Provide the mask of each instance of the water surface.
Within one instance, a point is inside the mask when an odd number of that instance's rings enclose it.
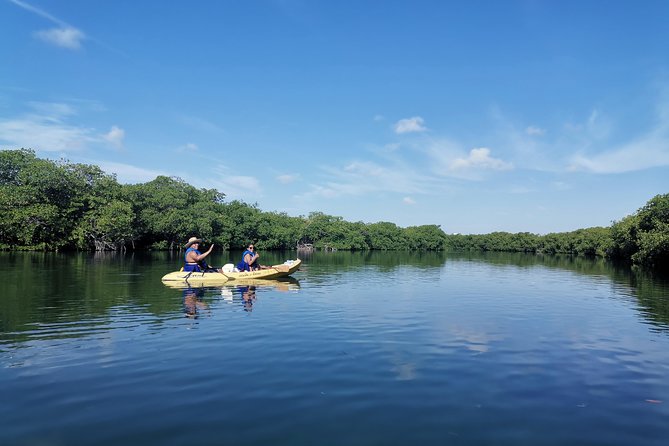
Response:
[[[198,444],[425,444],[500,445],[539,444],[664,445],[669,435],[669,288],[666,280],[594,260],[507,254],[472,255],[436,253],[336,253],[311,254],[293,279],[271,285],[173,289],[162,284],[159,277],[177,267],[179,260],[164,253],[123,255],[0,253],[0,273],[7,278],[0,299],[0,375],[4,391],[0,403],[0,444],[111,445],[130,443],[183,445]],[[296,253],[263,253],[264,263],[279,263]],[[230,254],[221,252],[211,263],[228,263]]]

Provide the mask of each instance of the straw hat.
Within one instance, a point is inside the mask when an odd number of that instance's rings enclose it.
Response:
[[[184,247],[185,249],[189,248],[192,244],[197,243],[201,243],[202,241],[202,240],[196,237],[191,237],[188,241],[188,242]]]

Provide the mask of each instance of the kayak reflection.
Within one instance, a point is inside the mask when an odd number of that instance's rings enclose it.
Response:
[[[201,288],[187,288],[183,290],[183,305],[185,316],[193,319],[198,317],[200,312],[209,310],[209,306],[203,299],[205,295],[205,290]]]
[[[236,300],[235,297],[241,298],[241,302],[244,310],[248,312],[252,311],[259,291],[272,289],[273,290],[283,292],[297,291],[299,288],[299,281],[291,277],[281,278],[283,279],[271,280],[252,279],[244,280],[238,280],[220,287],[221,294],[225,300],[232,303]]]
[[[276,279],[239,279],[215,286],[207,285],[203,283],[196,283],[188,284],[173,282],[162,282],[167,286],[171,288],[182,289],[208,289],[212,290],[216,289],[220,290],[227,289],[232,289],[238,287],[245,287],[252,286],[266,288],[272,288],[279,291],[294,291],[300,289],[299,281],[292,277],[284,277]]]
[[[265,290],[283,292],[294,292],[300,289],[299,281],[291,276],[279,279],[271,280],[256,279],[236,280],[217,287],[207,286],[198,286],[194,285],[186,287],[175,284],[165,284],[170,287],[183,290],[183,305],[185,316],[194,319],[204,314],[210,315],[216,300],[221,298],[225,303],[241,303],[244,310],[248,312],[252,311],[258,294]]]

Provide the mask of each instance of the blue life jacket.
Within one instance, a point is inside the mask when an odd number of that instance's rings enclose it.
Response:
[[[206,269],[206,263],[202,262],[198,264],[192,264],[187,261],[188,252],[194,251],[198,256],[202,253],[196,249],[190,247],[185,251],[184,258],[184,265],[183,270],[187,272],[202,272],[204,267]]]
[[[246,254],[250,254],[251,258],[254,256],[254,252],[247,250],[245,250],[242,255],[242,260],[237,264],[237,268],[241,271],[250,271],[252,266],[247,263],[246,264],[245,258]]]

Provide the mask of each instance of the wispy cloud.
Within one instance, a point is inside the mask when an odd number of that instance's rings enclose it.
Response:
[[[534,126],[530,126],[525,129],[525,133],[528,135],[533,136],[541,136],[545,135],[546,131],[547,130]]]
[[[643,170],[655,167],[669,166],[669,139],[665,136],[649,135],[638,140],[614,149],[593,155],[576,154],[571,159],[570,170],[583,170],[601,174],[609,174]]]
[[[283,175],[278,175],[276,178],[279,182],[283,184],[287,184],[295,182],[299,177],[299,175],[297,174],[281,174]]]
[[[235,170],[225,165],[218,165],[213,167],[213,175],[206,177],[198,176],[184,179],[190,183],[199,187],[214,188],[226,194],[227,199],[237,199],[249,202],[253,202],[263,196],[263,190],[259,179],[253,176],[245,175],[238,175],[232,174]]]
[[[369,158],[351,161],[338,167],[322,167],[320,179],[312,182],[307,191],[295,197],[300,199],[337,198],[348,196],[373,196],[383,193],[395,193],[404,204],[411,204],[415,196],[457,190],[460,184],[451,180],[482,181],[495,179],[496,185],[513,194],[535,193],[539,188],[518,184],[518,175],[510,173],[502,176],[493,174],[520,169],[555,174],[578,170],[594,173],[615,173],[669,165],[669,101],[667,107],[661,108],[656,125],[648,132],[627,143],[616,146],[609,146],[615,127],[612,120],[600,110],[594,109],[570,129],[555,123],[553,131],[526,124],[516,125],[498,112],[493,117],[497,126],[484,138],[491,143],[487,146],[473,146],[453,138],[436,138],[426,135],[404,141],[401,147],[392,141],[384,146],[369,148]],[[423,121],[408,121],[397,127],[403,131],[425,127]],[[565,190],[571,187],[565,180],[543,185],[553,190]]]
[[[259,180],[257,178],[250,176],[228,176],[224,181],[224,183],[232,186],[237,188],[246,189],[258,189],[260,186]]]
[[[180,146],[177,148],[177,152],[179,152],[194,153],[199,151],[199,148],[197,144],[189,142]]]
[[[64,117],[78,114],[76,108],[66,103],[49,103],[45,102],[31,101],[27,105],[38,114],[46,118],[54,120],[59,120]]]
[[[571,189],[571,185],[567,183],[560,181],[555,181],[551,183],[551,187],[556,190],[561,191],[563,191]]]
[[[407,205],[412,205],[416,204],[415,200],[413,198],[409,197],[404,197],[402,200],[403,203]]]
[[[90,143],[96,140],[94,129],[56,122],[47,116],[38,116],[34,115],[14,119],[0,120],[0,142],[7,146],[14,148],[32,148],[36,150],[51,151],[75,151],[83,149]]]
[[[498,128],[496,144],[513,159],[515,165],[526,169],[557,172],[565,172],[582,171],[597,174],[612,174],[636,171],[657,167],[669,166],[669,102],[664,94],[663,101],[658,105],[655,122],[648,130],[620,142],[620,126],[602,110],[595,108],[582,120],[566,122],[556,126],[558,130],[550,135],[545,131],[541,134],[533,127],[517,127],[496,110],[494,115]]]
[[[169,174],[161,171],[142,168],[128,164],[105,161],[94,161],[92,163],[100,167],[104,171],[110,174],[115,174],[119,182],[131,184],[140,183],[151,181],[158,176],[169,176]]]
[[[37,31],[35,34],[36,37],[50,44],[63,48],[75,50],[80,49],[84,40],[86,39],[86,35],[80,30],[41,9],[20,0],[8,0],[12,3],[57,25],[59,27],[46,30]]]
[[[425,127],[423,118],[418,116],[410,118],[404,119],[399,120],[394,126],[395,133],[400,134],[408,133],[423,132],[427,130],[427,127]]]
[[[93,144],[110,144],[118,148],[122,148],[125,132],[120,128],[114,125],[108,133],[100,133],[93,128],[72,124],[68,122],[70,118],[77,115],[77,110],[72,105],[60,103],[30,102],[28,104],[33,111],[20,116],[7,119],[0,118],[0,143],[8,147],[17,148],[21,147],[50,152],[69,152],[82,150]]]
[[[603,140],[609,136],[613,127],[610,119],[597,109],[593,109],[585,122],[568,122],[564,124],[564,128],[569,134],[578,136],[589,141]]]
[[[258,179],[252,176],[234,175],[222,175],[219,178],[212,180],[212,185],[218,190],[226,194],[229,199],[240,199],[246,201],[252,201],[262,196],[262,191],[260,183]]]
[[[307,192],[297,195],[297,199],[330,198],[336,198],[346,196],[360,196],[379,193],[418,194],[428,193],[439,180],[435,178],[420,174],[415,168],[403,162],[397,160],[387,165],[383,165],[370,161],[354,161],[342,167],[325,167],[321,169],[326,179],[320,183],[311,184],[310,188]]]
[[[78,29],[71,27],[65,28],[54,28],[35,32],[35,36],[43,41],[59,47],[74,50],[79,50],[82,46],[82,42],[85,38],[85,34]]]
[[[658,106],[656,124],[644,134],[640,135],[628,142],[610,146],[605,142],[589,141],[585,147],[570,157],[569,170],[582,170],[602,174],[611,174],[642,170],[657,167],[669,166],[669,102]],[[588,126],[595,139],[601,139],[608,135],[609,123],[602,124],[598,123],[599,115],[594,113],[588,121]]]
[[[181,123],[197,131],[203,132],[214,133],[218,133],[225,132],[223,128],[217,124],[206,119],[197,116],[181,114],[177,116],[177,120]]]
[[[19,0],[7,0],[10,2],[24,9],[48,20],[62,27],[68,27],[69,25],[65,22],[50,14],[36,7],[31,5],[26,2]]]
[[[492,114],[496,125],[496,133],[493,138],[494,145],[516,168],[556,173],[560,172],[587,171],[594,173],[613,173],[637,170],[660,165],[666,165],[666,151],[662,147],[668,147],[669,138],[666,129],[669,125],[669,118],[659,119],[657,125],[644,135],[637,136],[633,142],[621,144],[612,137],[615,126],[611,118],[599,109],[593,109],[582,121],[558,123],[554,126],[556,130],[551,132],[531,126],[516,125],[504,116],[499,110],[495,109]]]

